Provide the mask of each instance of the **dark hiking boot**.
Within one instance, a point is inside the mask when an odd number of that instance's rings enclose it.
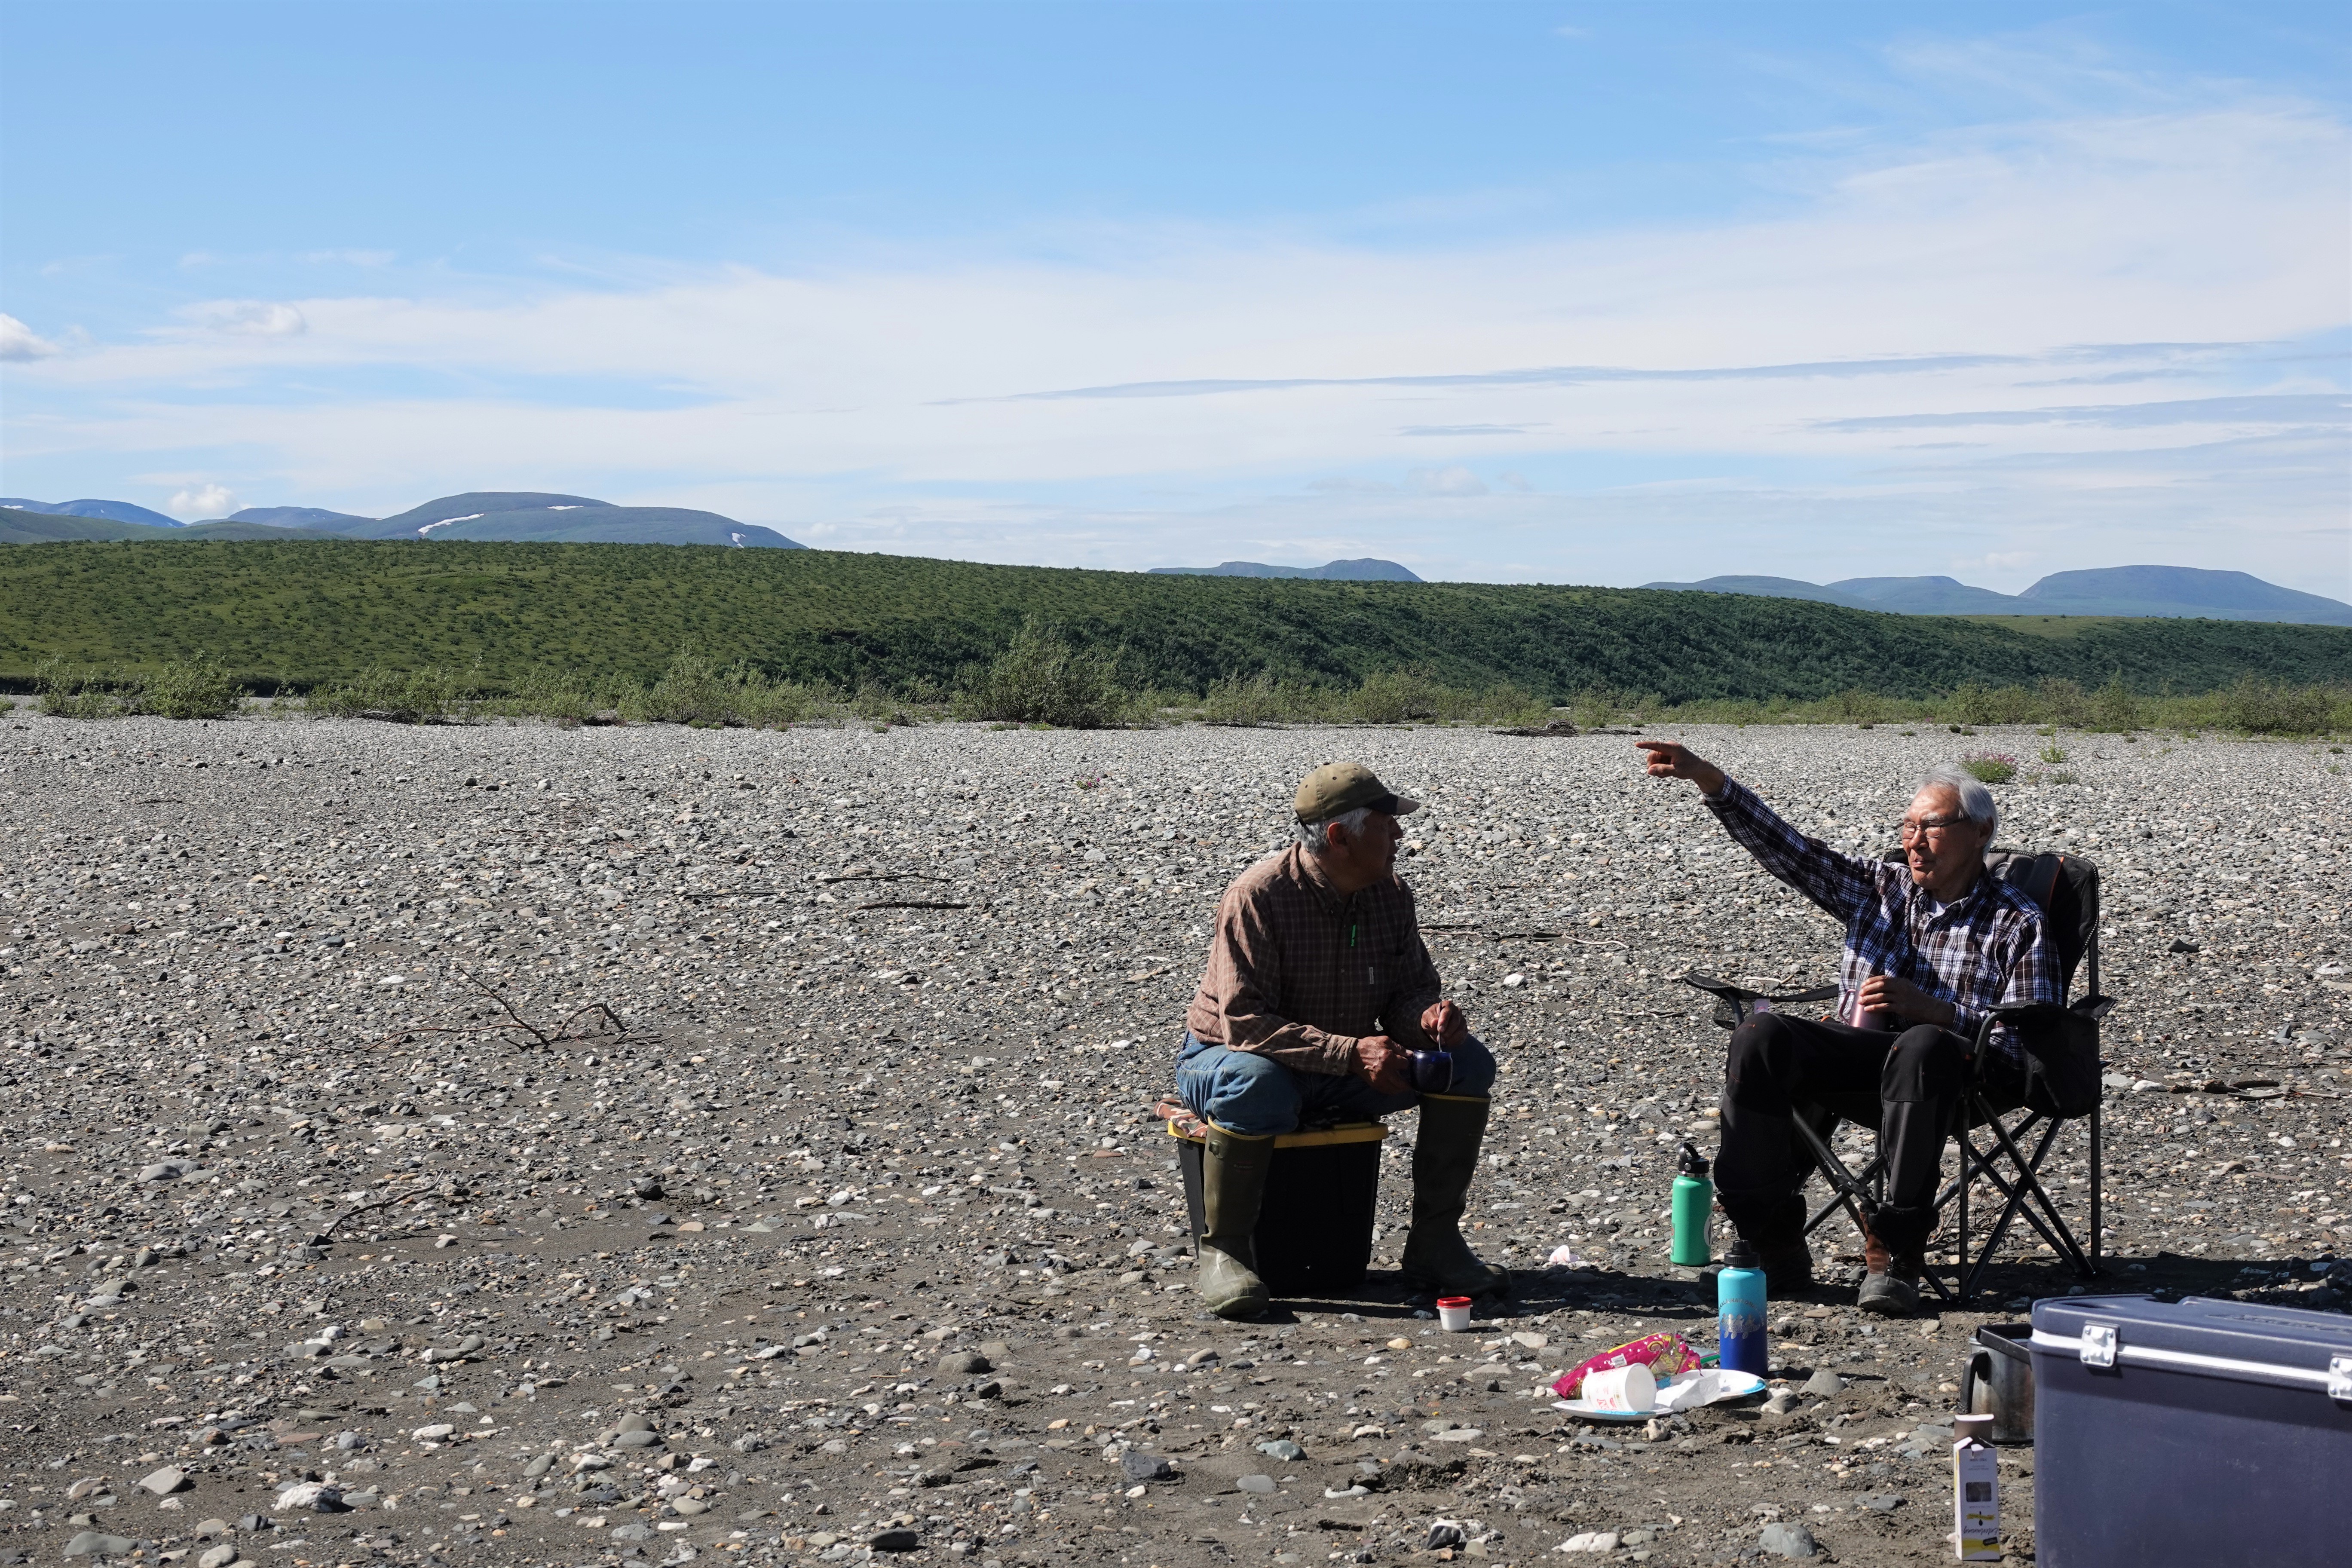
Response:
[[[1857,1309],[1875,1315],[1906,1318],[1916,1315],[1919,1299],[1918,1285],[1923,1268],[1919,1253],[1895,1253],[1873,1232],[1864,1232],[1865,1275],[1857,1297]]]

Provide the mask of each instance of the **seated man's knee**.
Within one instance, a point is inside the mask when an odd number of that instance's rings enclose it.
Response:
[[[1465,1096],[1489,1096],[1499,1070],[1491,1051],[1474,1035],[1453,1048],[1454,1074],[1450,1093]]]
[[[1930,1024],[1907,1028],[1894,1043],[1883,1068],[1881,1094],[1884,1100],[1904,1103],[1944,1097],[1958,1091],[1963,1079],[1965,1061],[1963,1041],[1948,1031]]]
[[[1786,1096],[1780,1081],[1790,1068],[1792,1033],[1784,1018],[1769,1013],[1752,1016],[1733,1031],[1727,1053],[1726,1098],[1738,1104],[1772,1107],[1785,1102]]]
[[[1297,1124],[1301,1098],[1289,1068],[1272,1058],[1248,1052],[1229,1050],[1219,1060],[1213,1073],[1207,1105],[1195,1108],[1211,1121],[1230,1131],[1251,1137],[1292,1132]]]

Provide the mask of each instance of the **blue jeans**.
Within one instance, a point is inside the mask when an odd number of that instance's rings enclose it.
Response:
[[[1176,1068],[1180,1098],[1196,1113],[1226,1131],[1244,1136],[1278,1135],[1297,1131],[1307,1120],[1372,1121],[1418,1106],[1422,1098],[1415,1092],[1379,1093],[1363,1077],[1297,1072],[1269,1058],[1202,1041],[1186,1032]],[[1449,1094],[1475,1097],[1489,1095],[1497,1070],[1494,1059],[1483,1044],[1474,1036],[1454,1049],[1454,1080]]]

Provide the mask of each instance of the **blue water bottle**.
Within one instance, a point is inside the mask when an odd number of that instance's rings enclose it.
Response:
[[[1722,1370],[1751,1373],[1760,1377],[1769,1374],[1769,1352],[1767,1340],[1765,1277],[1755,1251],[1744,1238],[1734,1244],[1718,1276],[1719,1365]]]

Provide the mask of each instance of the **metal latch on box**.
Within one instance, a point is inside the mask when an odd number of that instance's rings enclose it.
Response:
[[[2116,1326],[2109,1324],[2085,1323],[2082,1328],[2079,1355],[2082,1364],[2096,1368],[2109,1368],[2115,1365],[2117,1352],[2118,1332]]]
[[[2328,1363],[2327,1387],[2329,1397],[2336,1402],[2352,1402],[2352,1355],[2333,1355]]]

